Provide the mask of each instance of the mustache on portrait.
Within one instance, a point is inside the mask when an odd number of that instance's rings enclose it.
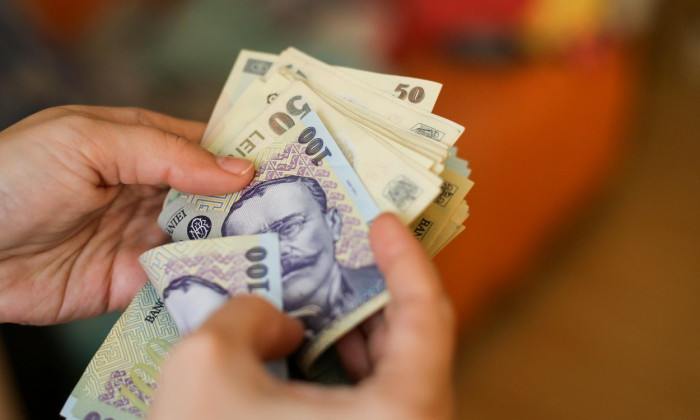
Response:
[[[292,272],[314,264],[319,256],[313,255],[301,256],[290,254],[281,256],[282,275],[283,277]]]

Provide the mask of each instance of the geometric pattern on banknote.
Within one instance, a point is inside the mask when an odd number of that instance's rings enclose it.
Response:
[[[127,371],[123,370],[113,371],[104,387],[106,392],[98,396],[97,399],[102,402],[122,410],[139,417],[145,416],[140,409],[132,405],[130,401],[125,397],[121,396],[121,391],[124,386],[131,391],[138,398],[143,401],[148,405],[150,405],[152,398],[141,392],[136,386]],[[158,388],[156,382],[147,382],[154,389]]]
[[[84,376],[89,378],[82,392],[88,396],[102,400],[106,403],[124,409],[128,409],[130,404],[126,398],[119,398],[120,386],[115,386],[123,372],[128,372],[133,365],[140,363],[154,365],[146,351],[146,346],[151,339],[158,338],[173,344],[179,340],[180,334],[166,309],[163,307],[153,323],[145,321],[145,317],[148,313],[158,302],[158,297],[153,287],[148,282],[138,293],[114,326],[88,366]],[[127,385],[134,384],[129,380]],[[134,390],[130,385],[129,389]]]
[[[185,241],[172,243],[163,247],[156,248],[144,255],[144,266],[151,282],[155,284],[157,293],[161,296],[164,289],[169,285],[170,281],[185,275],[193,275],[213,282],[227,289],[232,295],[247,291],[246,275],[245,271],[251,263],[244,256],[244,251],[234,252],[230,249],[221,249],[220,241]]]
[[[295,175],[314,178],[320,185],[326,194],[328,209],[336,207],[341,215],[342,221],[341,239],[336,244],[336,260],[343,266],[350,268],[356,268],[374,264],[374,259],[369,246],[367,226],[357,208],[349,203],[349,199],[342,184],[332,170],[328,170],[328,163],[322,160],[318,166],[312,163],[310,157],[305,154],[306,146],[296,142],[291,144],[287,144],[284,149],[259,165],[254,181],[250,185],[249,189],[264,181]]]
[[[213,196],[182,194],[178,198],[183,199],[188,203],[194,204],[195,210],[202,213],[213,212],[226,212],[246,189],[239,192],[230,194]],[[273,156],[277,154],[285,145],[272,142],[270,145],[266,146],[263,150],[257,151],[253,160],[256,163],[269,160]]]
[[[187,201],[194,203],[196,210],[203,213],[217,211],[221,212],[230,207],[233,202],[233,194],[227,194],[225,195],[214,196],[194,195],[191,196],[187,195],[183,195],[183,198],[192,198]]]
[[[182,256],[176,260],[173,260],[166,264],[164,275],[169,279],[175,279],[186,275],[190,275],[210,281],[223,287],[233,295],[248,292],[248,287],[246,281],[248,278],[246,271],[252,263],[245,256],[245,251],[235,253],[228,251],[228,254],[215,253],[208,255],[202,255],[191,257]]]

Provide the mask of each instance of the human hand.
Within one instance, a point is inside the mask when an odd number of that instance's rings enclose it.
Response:
[[[384,316],[375,318],[372,326],[366,329],[365,349],[351,363],[366,376],[353,387],[325,387],[307,383],[277,381],[265,369],[262,361],[283,357],[292,351],[301,341],[304,329],[301,323],[279,312],[260,298],[249,296],[234,297],[196,332],[187,338],[173,350],[165,366],[150,419],[190,419],[195,418],[277,420],[281,418],[304,420],[322,418],[345,419],[449,419],[452,415],[452,398],[451,371],[454,342],[454,320],[450,303],[442,289],[437,275],[420,246],[394,215],[382,215],[372,223],[370,238],[378,266],[385,276],[392,299],[384,310]]]
[[[222,194],[240,190],[253,176],[251,161],[215,156],[198,145],[205,125],[139,109],[78,106],[65,106],[42,111],[0,132],[0,322],[48,324],[97,315],[125,307],[146,280],[137,258],[142,252],[166,242],[167,238],[155,222],[160,211],[168,186],[192,194]]]

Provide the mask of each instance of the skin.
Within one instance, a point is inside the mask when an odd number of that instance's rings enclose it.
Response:
[[[262,196],[256,196],[246,200],[241,207],[230,214],[225,221],[227,231],[235,235],[255,234],[272,231],[280,233],[280,252],[284,267],[286,261],[293,260],[306,261],[302,264],[297,264],[294,270],[284,271],[282,278],[284,293],[285,310],[292,311],[308,304],[324,307],[332,284],[340,281],[341,271],[335,259],[334,244],[340,234],[340,220],[336,211],[322,213],[318,204],[305,186],[300,183],[275,184],[267,188]],[[279,227],[281,221],[287,221],[285,230]]]
[[[262,361],[279,358],[291,352],[302,339],[303,327],[301,323],[281,313],[261,299],[253,296],[235,296],[198,330],[173,351],[168,359],[150,419],[239,419],[276,420],[280,418],[301,420],[329,418],[336,419],[451,419],[453,398],[450,378],[454,341],[454,319],[450,304],[441,287],[439,279],[420,246],[395,216],[386,214],[374,220],[371,230],[371,241],[379,267],[385,276],[392,300],[384,311],[384,315],[365,327],[366,340],[362,352],[372,367],[371,373],[353,387],[325,387],[301,382],[280,382],[267,373]]]
[[[200,285],[196,283],[192,283],[187,292],[180,290],[173,290],[164,301],[164,302],[180,331],[184,336],[197,328],[215,311],[220,307],[229,299],[229,295],[223,295],[208,287]]]
[[[136,258],[143,252],[166,242],[167,238],[156,223],[168,185],[184,192],[203,194],[223,194],[238,190],[250,181],[253,170],[241,175],[250,163],[234,159],[218,159],[198,145],[204,129],[204,124],[181,120],[141,109],[70,106],[49,109],[35,114],[0,132],[0,309],[0,322],[15,322],[33,324],[51,324],[89,317],[124,308],[147,279]]]
[[[168,239],[155,224],[168,186],[193,194],[223,194],[241,189],[252,177],[249,162],[214,156],[197,145],[205,126],[140,109],[71,106],[44,110],[0,132],[0,322],[49,324],[97,315],[125,307],[146,279],[136,257]],[[394,215],[382,215],[372,223],[370,239],[379,269],[384,273],[392,299],[386,309],[337,342],[338,351],[349,372],[361,381],[353,388],[330,388],[273,379],[262,362],[288,355],[303,339],[302,323],[285,315],[255,296],[234,297],[174,349],[163,372],[151,419],[227,418],[256,419],[362,418],[441,419],[451,418],[453,397],[450,377],[454,347],[454,315],[437,275],[419,244]]]

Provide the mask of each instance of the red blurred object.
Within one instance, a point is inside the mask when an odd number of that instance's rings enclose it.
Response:
[[[520,27],[527,11],[534,0],[420,0],[393,0],[402,20],[400,29],[402,34],[399,49],[401,53],[414,49],[418,46],[433,45],[443,42],[446,38],[471,34],[491,33],[495,32],[512,33]]]

